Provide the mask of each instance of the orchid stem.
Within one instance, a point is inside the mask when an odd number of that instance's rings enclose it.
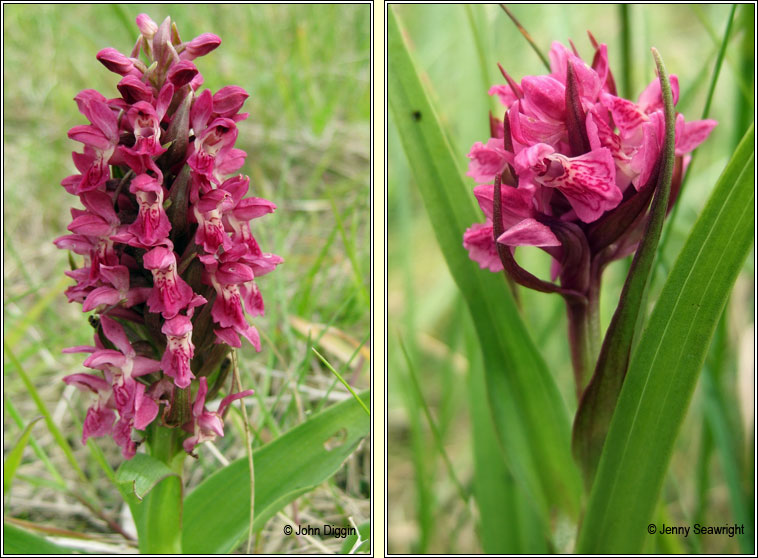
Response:
[[[585,300],[575,299],[567,297],[566,302],[568,321],[568,336],[577,394],[577,400],[581,399],[582,394],[591,377],[594,366],[591,345],[590,304]]]
[[[141,503],[145,508],[145,520],[144,533],[140,533],[140,552],[154,554],[181,554],[183,495],[183,465],[186,454],[182,448],[178,429],[155,425],[147,436],[150,455],[166,464],[177,476],[169,476],[160,481],[149,493]]]

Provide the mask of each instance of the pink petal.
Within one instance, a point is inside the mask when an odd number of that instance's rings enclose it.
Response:
[[[242,220],[251,220],[274,212],[276,208],[275,204],[262,198],[250,197],[240,201],[234,209],[235,217]]]
[[[160,269],[161,270],[176,264],[176,258],[173,251],[163,246],[159,246],[154,248],[145,254],[143,260],[145,267],[150,270]]]
[[[86,444],[88,437],[100,437],[111,434],[114,421],[115,421],[115,413],[111,409],[95,406],[88,409],[83,426],[82,444]]]
[[[146,13],[140,13],[136,19],[136,23],[142,34],[148,39],[152,39],[158,29],[157,25]]]
[[[650,115],[650,121],[643,125],[643,135],[642,142],[638,149],[631,159],[630,166],[632,170],[639,174],[631,180],[636,190],[638,190],[647,183],[661,151],[661,143],[664,137],[664,130],[665,124],[663,120],[663,114],[659,111]]]
[[[192,412],[194,417],[200,417],[203,412],[205,404],[205,400],[208,390],[207,378],[205,376],[201,376],[198,381],[198,389],[193,406]]]
[[[135,356],[133,361],[132,376],[136,377],[159,371],[162,367],[159,361],[143,356]]]
[[[160,331],[166,335],[177,336],[182,336],[191,331],[192,331],[192,323],[186,316],[179,315],[166,321]]]
[[[231,263],[225,263],[220,265],[216,273],[216,279],[223,285],[244,283],[253,280],[255,277],[252,270],[246,265],[236,262]]]
[[[236,86],[225,86],[218,91],[213,97],[213,112],[219,116],[224,117],[230,117],[236,114],[240,109],[249,95],[242,87]]]
[[[526,171],[532,170],[538,173],[544,173],[547,169],[546,158],[556,152],[555,149],[550,145],[543,143],[538,143],[520,151],[514,158],[514,164],[516,172],[520,175]]]
[[[105,136],[101,130],[94,126],[90,125],[79,125],[70,129],[68,133],[69,138],[99,150],[104,150],[111,146],[109,139]]]
[[[675,156],[681,156],[687,154],[693,150],[706,140],[710,133],[717,124],[717,121],[709,119],[689,122],[685,122],[683,133],[676,143]]]
[[[519,246],[559,246],[561,243],[549,227],[531,218],[523,220],[506,231],[498,238],[498,242],[512,247]]]
[[[122,456],[126,459],[131,459],[136,453],[136,444],[131,440],[132,422],[131,420],[120,419],[116,424],[113,429],[112,435],[114,440],[122,449]]]
[[[567,132],[564,122],[558,122],[538,119],[519,112],[514,109],[509,111],[508,115],[512,139],[517,142],[524,145],[531,145],[535,143],[544,143],[553,146],[557,146],[560,141],[565,139]]]
[[[242,335],[253,345],[257,352],[259,352],[262,350],[259,333],[255,327],[251,325],[245,328],[239,328],[238,332]]]
[[[212,438],[213,434],[222,437],[224,436],[223,425],[223,421],[216,413],[208,412],[204,412],[198,417],[197,422],[203,436],[207,436],[206,440]]]
[[[563,122],[565,114],[565,87],[561,82],[550,76],[527,76],[520,81],[524,92],[524,97],[522,101],[523,112],[542,120],[550,120]]]
[[[138,304],[145,302],[149,297],[152,291],[152,289],[148,287],[136,287],[128,290],[126,294],[126,300],[125,307],[129,308]]]
[[[98,348],[92,346],[81,345],[83,346],[77,346],[65,348],[60,351],[65,354],[80,353],[90,353],[95,352]],[[64,380],[65,382],[65,377]]]
[[[156,105],[156,117],[159,122],[162,120],[171,103],[174,94],[175,88],[172,83],[165,83],[159,94]]]
[[[103,304],[110,306],[119,303],[121,299],[121,296],[119,292],[111,287],[103,286],[105,287],[98,287],[89,293],[82,306],[82,312],[88,312]]]
[[[174,64],[170,68],[167,77],[170,83],[176,88],[180,88],[191,82],[198,73],[198,70],[194,63],[188,60],[184,60]]]
[[[102,316],[100,323],[107,338],[126,356],[134,356],[135,352],[121,324],[106,316]]]
[[[249,177],[242,175],[238,175],[224,181],[220,187],[229,192],[236,205],[242,199],[249,189]]]
[[[186,45],[185,49],[181,54],[181,58],[190,60],[207,54],[219,46],[222,40],[217,36],[211,33],[204,33],[193,39]]]
[[[110,195],[100,191],[89,191],[81,194],[81,200],[87,209],[94,214],[98,215],[107,222],[113,224],[119,224],[120,222],[113,206],[113,201]]]
[[[159,406],[153,399],[145,396],[145,385],[141,383],[137,383],[135,397],[135,407],[134,428],[138,430],[144,430],[156,417],[159,410]]]
[[[95,352],[84,361],[83,365],[89,368],[100,369],[109,365],[119,369],[123,368],[127,361],[127,359],[123,354],[118,351],[107,349],[102,349]]]
[[[212,95],[210,90],[206,89],[196,98],[192,105],[190,112],[190,117],[191,125],[197,137],[206,127],[212,113]]]
[[[533,216],[534,210],[532,201],[533,199],[533,193],[521,188],[516,188],[509,186],[501,186],[501,212],[506,228],[521,221],[523,218]],[[493,218],[494,192],[494,186],[489,184],[487,185],[481,185],[474,188],[474,194],[480,206],[486,217],[490,220]]]
[[[645,113],[650,113],[657,110],[663,110],[663,105],[662,96],[659,78],[656,77],[646,88],[640,95],[638,101],[639,108]],[[679,88],[678,79],[675,74],[670,74],[669,79],[671,87],[673,100],[673,104],[676,105],[679,97]]]
[[[615,124],[618,128],[622,138],[630,140],[639,139],[642,133],[642,125],[648,120],[644,112],[634,102],[605,93],[601,95],[601,102],[611,113]]]
[[[264,313],[264,304],[262,296],[259,289],[257,287],[254,282],[249,282],[242,286],[243,297],[246,310],[253,317],[265,314]]]
[[[494,85],[489,89],[488,93],[490,96],[497,95],[500,101],[506,108],[512,106],[514,102],[518,99],[509,85],[505,84],[497,84],[499,85]]]
[[[194,435],[186,439],[183,443],[183,448],[187,453],[191,453],[197,444],[198,442],[198,436]]]
[[[135,70],[133,62],[127,57],[114,48],[105,48],[98,52],[96,58],[109,70],[122,76],[130,73]]]
[[[221,402],[217,411],[217,414],[223,416],[226,409],[229,404],[241,398],[253,395],[255,392],[251,389],[229,395],[223,398]]]
[[[71,222],[67,228],[72,232],[83,235],[92,236],[102,236],[108,234],[112,227],[100,217],[96,215],[89,214],[85,214],[79,216]]]
[[[218,328],[213,330],[216,335],[216,339],[213,343],[219,344],[223,343],[228,345],[232,347],[239,348],[241,347],[241,342],[237,334],[233,328],[230,327],[226,328]]]
[[[127,75],[117,84],[117,88],[121,93],[124,99],[130,104],[134,104],[140,102],[145,102],[149,104],[153,101],[153,92],[152,88],[133,75]]]
[[[552,177],[544,176],[539,179],[543,185],[558,188],[566,197],[579,218],[586,223],[596,220],[607,210],[615,208],[620,202],[622,198],[622,194],[615,182],[615,165],[610,151],[606,148],[600,148],[580,156],[572,158],[555,155],[551,157],[553,162],[561,162],[564,171],[559,175]]]
[[[493,272],[498,272],[503,270],[502,264],[500,260],[494,240],[492,224],[489,220],[484,224],[478,223],[473,225],[465,231],[463,238],[463,246],[468,250],[470,259],[478,263],[482,269],[488,269]]]
[[[79,373],[64,376],[63,381],[68,385],[73,385],[81,389],[87,389],[94,393],[110,391],[111,386],[107,381],[93,374]]]

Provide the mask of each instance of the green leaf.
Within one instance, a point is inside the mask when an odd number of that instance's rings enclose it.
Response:
[[[352,553],[353,554],[370,552],[371,526],[371,522],[365,522],[358,526],[358,535],[350,535],[345,538],[339,553],[344,554]],[[354,549],[358,541],[359,536],[362,542]]]
[[[626,375],[638,318],[644,306],[645,292],[651,273],[668,205],[675,158],[674,146],[675,114],[671,89],[667,73],[658,52],[653,50],[661,86],[665,117],[665,139],[662,149],[656,190],[644,234],[633,260],[621,293],[619,302],[604,339],[593,377],[582,395],[574,424],[573,439],[573,451],[583,470],[586,489],[590,489],[616,403]]]
[[[640,552],[661,488],[673,447],[717,323],[740,268],[748,253],[753,236],[754,172],[754,130],[751,126],[718,181],[715,189],[694,227],[665,284],[634,355],[611,423],[577,544],[577,552],[584,554],[599,553],[617,553],[632,554]]]
[[[471,422],[474,465],[473,490],[479,511],[479,536],[484,554],[544,554],[548,552],[545,534],[540,528],[539,517],[522,490],[516,483],[505,462],[502,449],[498,443],[497,434],[487,405],[481,403],[487,399],[482,356],[474,354],[474,347],[469,353],[470,357],[468,382],[469,386]]]
[[[24,450],[31,434],[31,430],[34,424],[43,417],[39,416],[29,422],[23,431],[19,440],[7,456],[4,463],[3,474],[3,487],[5,492],[9,491],[16,472],[21,462]]]
[[[292,429],[277,439],[254,451],[255,475],[255,508],[254,531],[262,529],[267,521],[286,504],[330,478],[370,432],[370,420],[356,400],[351,398],[331,407]],[[206,479],[188,495],[185,501],[184,526],[182,537],[183,552],[192,554],[207,554],[228,553],[247,536],[250,511],[248,486],[250,480],[247,458],[241,458]],[[370,403],[370,392],[359,394],[362,402]]]
[[[130,460],[124,461],[115,474],[120,490],[131,510],[138,533],[140,553],[173,553],[179,550],[179,533],[182,523],[182,481],[179,475],[159,459],[145,454],[137,454]]]
[[[573,514],[577,512],[580,487],[579,475],[570,453],[570,429],[566,408],[554,381],[523,324],[503,276],[483,271],[471,260],[462,245],[462,235],[467,227],[481,219],[474,209],[474,197],[463,179],[464,175],[424,90],[399,27],[394,11],[390,8],[388,17],[389,104],[417,185],[421,193],[439,244],[451,273],[466,301],[476,327],[484,357],[488,397],[498,435],[514,477],[546,521],[551,507],[558,506]]]
[[[8,523],[4,521],[3,528],[3,555],[16,554],[30,555],[63,554],[72,554],[80,552],[56,544],[44,538]]]
[[[138,500],[143,500],[153,487],[168,476],[178,476],[175,472],[170,469],[165,463],[153,457],[146,454],[137,454],[132,459],[124,461],[119,467],[116,473],[116,480],[120,483],[128,483]]]

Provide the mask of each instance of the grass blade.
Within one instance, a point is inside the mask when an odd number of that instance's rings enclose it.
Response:
[[[416,399],[416,403],[421,406],[434,439],[435,443],[448,471],[449,476],[463,502],[468,503],[468,496],[457,476],[451,461],[446,451],[438,428],[432,416],[431,412],[423,394],[417,375],[415,367],[406,348],[401,340],[400,345],[405,358],[414,394]]]
[[[714,68],[701,118],[705,119],[709,116],[711,104],[720,73],[731,31],[736,5],[733,5],[727,23],[721,43]],[[674,207],[658,249],[658,262],[663,263],[662,253],[663,254],[669,238],[674,227],[681,203],[677,203]],[[680,188],[678,196],[681,197],[684,191],[689,176],[692,176],[693,172],[692,167],[698,152],[697,149],[692,155],[688,167],[687,172],[684,176]]]
[[[23,452],[27,445],[33,425],[43,417],[37,417],[28,423],[18,441],[11,451],[8,454],[4,461],[3,474],[3,488],[5,492],[9,491],[16,472],[21,462]]]
[[[394,12],[391,8],[388,13],[389,103],[393,117],[440,246],[452,275],[465,299],[475,323],[484,357],[489,399],[499,437],[516,480],[534,502],[542,517],[547,520],[550,507],[558,506],[572,514],[577,512],[580,484],[578,472],[570,454],[570,434],[566,407],[548,370],[527,332],[503,277],[480,270],[461,247],[463,231],[472,223],[479,219],[474,209],[474,202],[450,145],[421,84]]]
[[[53,420],[52,416],[40,396],[23,367],[11,349],[7,339],[4,343],[5,352],[12,364],[16,369],[29,394],[34,401],[38,409],[42,415],[50,432],[58,445],[64,453],[70,465],[82,481],[87,482],[87,479],[72,451],[70,446]]]
[[[476,340],[471,327],[466,327],[466,331],[472,331],[466,344],[469,361],[468,387],[469,391],[474,467],[473,490],[479,513],[479,534],[483,551],[487,554],[544,554],[548,552],[546,537],[536,511],[522,489],[518,486],[506,464],[488,406],[484,370],[481,355],[477,355]]]
[[[754,169],[754,130],[752,125],[720,178],[710,199],[695,225],[671,272],[652,313],[633,358],[613,416],[577,544],[579,553],[636,553],[640,551],[661,487],[674,444],[718,320],[753,239]]]
[[[359,397],[348,383],[340,374],[313,346],[311,349],[321,361],[336,377],[346,388],[357,402],[359,403],[367,415],[370,416],[370,411],[363,401]]]

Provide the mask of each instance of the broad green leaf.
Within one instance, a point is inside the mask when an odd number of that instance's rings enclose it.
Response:
[[[421,193],[439,244],[451,273],[466,301],[474,321],[484,356],[488,397],[499,438],[516,481],[547,520],[550,507],[559,506],[573,514],[577,512],[580,487],[579,475],[570,453],[570,428],[565,405],[552,378],[519,316],[518,311],[503,276],[483,271],[471,260],[462,245],[462,235],[468,226],[484,219],[474,211],[474,198],[430,103],[415,68],[394,12],[391,8],[388,13],[389,105],[417,185]]]
[[[309,419],[268,444],[254,451],[255,475],[255,506],[254,531],[260,530],[277,511],[300,495],[311,490],[331,477],[370,432],[370,420],[356,400],[351,398],[331,407]],[[185,501],[184,524],[182,546],[184,553],[207,554],[228,553],[247,536],[250,511],[248,486],[250,481],[247,458],[241,458],[206,479],[188,495]],[[363,392],[360,397],[367,405],[370,401],[370,392]]]
[[[180,550],[180,534],[182,522],[182,481],[179,475],[163,462],[152,456],[144,454],[137,454],[131,459],[123,462],[116,473],[116,479],[119,484],[119,488],[131,510],[139,536],[140,551],[144,553],[174,553]]]
[[[579,553],[638,553],[642,546],[661,488],[675,441],[694,389],[714,330],[740,268],[749,250],[753,236],[754,172],[754,130],[751,126],[718,181],[714,191],[695,225],[666,282],[634,354],[614,413],[577,543]]]
[[[3,554],[8,555],[12,554],[31,555],[64,554],[70,554],[79,553],[78,551],[58,545],[42,537],[10,524],[4,521],[3,528]]]
[[[43,417],[36,417],[26,426],[19,440],[7,456],[4,463],[3,474],[3,487],[5,492],[9,491],[16,472],[21,462],[22,456],[30,436],[32,426]]]
[[[176,474],[163,462],[153,457],[146,454],[137,454],[132,459],[124,461],[119,467],[116,473],[116,482],[129,484],[134,494],[139,500],[143,500],[153,487],[165,478]]]
[[[613,413],[627,370],[637,323],[641,312],[644,307],[645,292],[655,260],[657,247],[667,210],[674,166],[675,114],[671,89],[667,73],[658,52],[653,49],[661,87],[665,116],[665,139],[662,148],[658,178],[655,193],[644,234],[633,260],[621,293],[619,302],[607,331],[592,378],[581,398],[574,424],[572,444],[574,454],[582,467],[587,491],[591,488],[592,482]]]

